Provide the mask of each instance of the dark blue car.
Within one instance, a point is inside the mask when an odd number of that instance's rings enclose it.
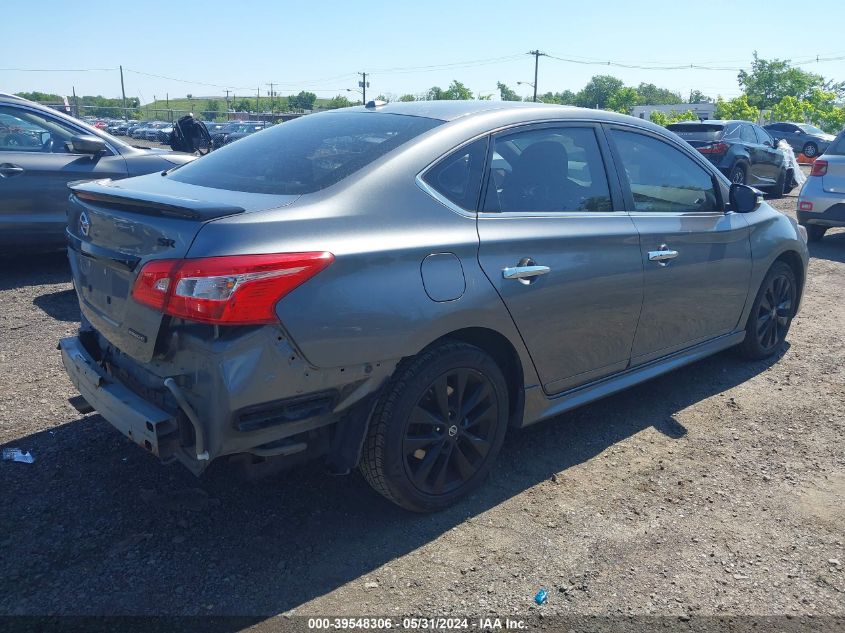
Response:
[[[730,120],[710,120],[699,122],[684,122],[672,124],[666,127],[685,140],[703,155],[734,183],[750,185],[776,196],[780,196],[794,189],[793,172],[786,160],[784,153],[777,148],[774,139],[762,127],[746,121]]]

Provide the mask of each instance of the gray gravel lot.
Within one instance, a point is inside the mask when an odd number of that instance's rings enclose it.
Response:
[[[0,462],[0,614],[239,614],[266,625],[279,613],[368,615],[535,614],[792,615],[845,614],[845,450],[843,446],[845,391],[845,232],[836,231],[814,246],[805,300],[782,357],[768,362],[746,363],[729,351],[553,420],[510,435],[489,483],[462,505],[429,517],[402,512],[369,490],[359,474],[332,478],[315,465],[250,484],[237,483],[224,463],[197,480],[178,466],[163,466],[121,436],[97,415],[80,416],[65,400],[75,394],[61,366],[55,342],[77,329],[78,310],[63,255],[0,259],[0,444],[34,452],[35,464]],[[531,599],[541,586],[549,591],[549,603],[537,608]],[[795,195],[771,203],[787,213],[795,207]]]

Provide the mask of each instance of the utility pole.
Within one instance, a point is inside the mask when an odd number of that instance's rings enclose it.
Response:
[[[127,119],[126,104],[125,90],[124,85],[124,81],[122,65],[119,65],[120,73],[121,85],[122,95],[123,113],[123,117],[125,121]]]
[[[362,93],[363,103],[365,106],[367,102],[366,97],[366,90],[369,86],[369,82],[367,82],[367,72],[360,72],[358,73],[362,78],[362,80],[358,82],[358,86],[362,88]]]
[[[257,87],[256,96],[256,104],[255,113],[259,112],[260,104],[260,87],[261,86]]]
[[[74,103],[74,110],[75,108],[74,116],[79,119],[79,109],[78,100],[75,91],[75,86],[72,86],[72,91]]]
[[[168,111],[169,115],[169,119],[171,123],[173,120],[173,114],[169,107],[169,93],[166,93],[166,107]]]
[[[229,94],[230,90],[226,89],[226,104],[227,118],[228,120],[229,102]]]
[[[535,56],[535,67],[534,84],[534,88],[533,101],[537,103],[537,94],[538,72],[538,61],[540,56],[546,56],[546,54],[537,50],[531,50],[528,54]]]
[[[270,88],[270,105],[271,113],[274,112],[274,91],[273,87],[274,85],[272,82],[268,84]]]

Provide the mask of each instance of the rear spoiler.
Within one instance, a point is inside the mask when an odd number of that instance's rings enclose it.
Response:
[[[74,181],[67,184],[71,192],[71,199],[83,204],[88,203],[103,207],[150,215],[168,216],[205,221],[217,218],[244,213],[245,209],[241,207],[187,198],[176,197],[141,191],[136,191],[117,188],[113,186],[113,181],[108,179],[95,181]]]

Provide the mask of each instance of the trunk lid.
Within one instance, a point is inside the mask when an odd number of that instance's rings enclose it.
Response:
[[[206,222],[222,217],[285,206],[295,201],[298,196],[255,194],[221,190],[180,183],[158,174],[117,181],[98,181],[83,183],[70,183],[71,194],[67,229],[69,258],[75,287],[83,316],[112,344],[143,363],[152,359],[163,319],[162,314],[133,300],[130,294],[133,284],[144,263],[158,259],[185,258],[196,235]]]
[[[828,162],[827,172],[823,177],[822,183],[823,191],[831,193],[845,193],[845,155],[824,154],[818,158]]]

